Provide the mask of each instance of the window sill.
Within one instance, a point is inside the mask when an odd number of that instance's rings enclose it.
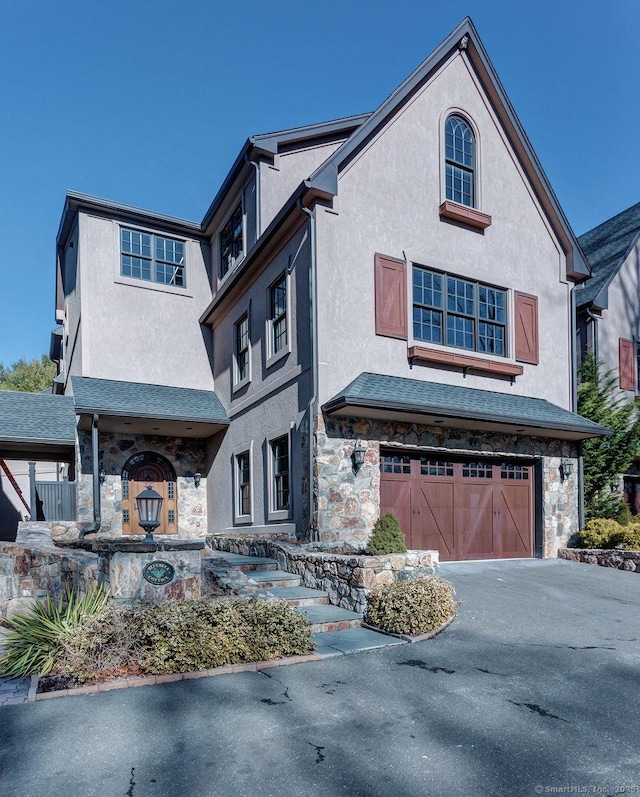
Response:
[[[441,351],[419,346],[413,346],[408,348],[408,357],[411,362],[423,362],[441,364],[495,375],[515,377],[523,374],[524,370],[522,366],[506,362],[496,361],[454,352]]]
[[[193,293],[185,287],[172,286],[164,283],[130,277],[119,274],[115,277],[115,283],[118,284],[150,290],[193,298]]]
[[[246,515],[242,515],[234,518],[234,525],[251,525],[253,522],[252,516]]]
[[[251,380],[250,376],[234,383],[232,387],[232,393],[234,394],[238,392],[250,384]]]
[[[267,521],[269,522],[290,520],[291,518],[291,514],[289,510],[269,511]]]
[[[445,218],[456,221],[474,228],[483,230],[492,224],[492,217],[473,208],[457,204],[446,199],[439,207],[439,213],[441,218]]]
[[[267,358],[265,365],[267,369],[271,367],[281,360],[285,358],[290,352],[290,347],[288,346]]]

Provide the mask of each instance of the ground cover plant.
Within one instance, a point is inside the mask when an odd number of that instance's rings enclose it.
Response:
[[[455,599],[455,591],[452,584],[441,578],[426,576],[399,582],[373,590],[369,595],[364,618],[367,623],[390,633],[399,634],[417,635],[430,633],[455,616],[458,604]]]
[[[398,520],[391,513],[387,513],[379,518],[375,523],[371,536],[367,544],[366,553],[370,555],[382,555],[407,552],[404,535],[401,530]]]

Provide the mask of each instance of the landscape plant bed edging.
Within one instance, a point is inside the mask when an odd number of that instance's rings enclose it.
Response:
[[[623,549],[591,549],[563,548],[558,550],[558,557],[566,560],[623,570],[627,572],[635,572],[640,573],[640,551],[634,551]]]
[[[242,664],[225,665],[215,668],[205,670],[161,675],[138,676],[107,681],[102,683],[40,693],[37,692],[39,675],[32,675],[27,703],[46,699],[94,694],[118,689],[145,686],[211,677],[240,672],[255,672],[274,667],[285,666],[323,660],[323,655],[315,653]]]
[[[410,643],[425,641],[430,639],[436,636],[446,629],[456,618],[458,614],[455,614],[442,624],[428,633],[418,635],[398,634],[388,631],[362,621],[361,625],[364,628],[393,637],[397,638]]]

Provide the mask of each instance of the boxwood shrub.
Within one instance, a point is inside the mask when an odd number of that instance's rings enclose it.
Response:
[[[579,534],[580,543],[583,548],[605,549],[620,548],[631,550],[640,550],[640,523],[636,520],[623,526],[617,521],[612,519],[598,518],[589,520]]]
[[[427,576],[399,582],[373,590],[369,595],[365,615],[366,622],[390,633],[416,635],[429,633],[442,625],[456,614],[458,604],[455,599],[455,591],[453,585],[441,578]]]

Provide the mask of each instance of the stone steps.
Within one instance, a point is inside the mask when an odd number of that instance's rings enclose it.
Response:
[[[328,594],[323,591],[301,586],[301,576],[280,570],[273,559],[240,555],[219,551],[219,555],[232,567],[242,571],[264,591],[272,596],[284,599],[298,611],[307,615],[311,623],[311,634],[331,633],[360,628],[363,615],[338,606],[330,605]]]
[[[293,606],[328,605],[329,601],[327,593],[323,591],[305,587],[300,586],[296,587],[288,587],[270,588],[269,593],[275,597],[283,599]]]

